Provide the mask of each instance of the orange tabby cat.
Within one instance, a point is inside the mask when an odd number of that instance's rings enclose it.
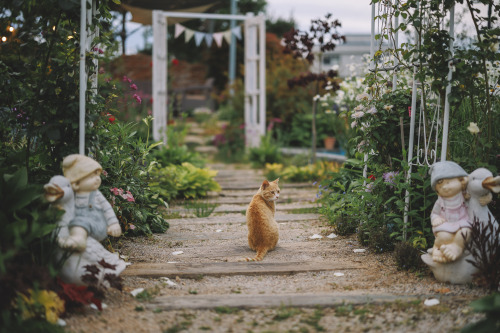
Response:
[[[268,251],[274,249],[279,239],[278,225],[274,218],[276,209],[275,202],[279,198],[280,190],[278,184],[279,178],[271,182],[264,180],[258,191],[253,197],[246,212],[246,216],[248,231],[248,239],[249,247],[257,252],[255,258],[246,258],[246,261],[261,261]]]

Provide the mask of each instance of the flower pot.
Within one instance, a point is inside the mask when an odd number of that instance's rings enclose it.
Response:
[[[335,146],[336,140],[336,138],[334,137],[326,137],[324,140],[324,145],[325,149],[329,150],[333,150]]]

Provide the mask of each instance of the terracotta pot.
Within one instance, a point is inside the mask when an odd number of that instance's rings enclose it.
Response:
[[[334,137],[327,137],[324,139],[324,143],[325,149],[329,150],[333,150],[335,146],[336,140],[336,138]]]

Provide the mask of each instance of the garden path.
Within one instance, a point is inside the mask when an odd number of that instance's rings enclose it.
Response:
[[[170,228],[165,234],[123,239],[119,252],[132,263],[122,274],[125,286],[124,292],[110,291],[107,300],[109,308],[98,314],[87,311],[84,315],[74,316],[67,320],[69,331],[102,332],[314,332],[370,331],[409,332],[448,331],[463,327],[467,323],[478,318],[468,307],[469,302],[484,292],[467,286],[454,286],[436,282],[431,276],[398,271],[391,254],[376,254],[360,246],[355,236],[327,238],[333,231],[314,209],[317,189],[310,184],[293,184],[280,181],[282,195],[278,201],[276,217],[280,230],[280,238],[277,248],[267,254],[262,262],[238,262],[243,258],[253,256],[254,252],[248,248],[244,213],[248,204],[264,178],[261,172],[239,165],[211,164],[210,168],[218,170],[217,180],[223,189],[219,194],[210,196],[206,202],[217,203],[217,207],[209,217],[196,217],[181,203],[170,208],[170,213],[181,214],[183,218],[169,219]],[[442,303],[434,307],[423,306],[423,300],[436,297]],[[135,299],[128,293],[138,288],[145,288]]]

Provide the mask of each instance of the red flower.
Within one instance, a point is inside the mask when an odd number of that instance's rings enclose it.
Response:
[[[376,181],[376,178],[373,174],[368,177],[369,179],[374,181],[375,179]]]
[[[115,116],[112,115],[108,118],[109,122],[113,124],[114,123],[116,119]]]
[[[172,64],[173,66],[177,66],[179,64],[179,60],[175,58],[173,59],[172,60]]]

